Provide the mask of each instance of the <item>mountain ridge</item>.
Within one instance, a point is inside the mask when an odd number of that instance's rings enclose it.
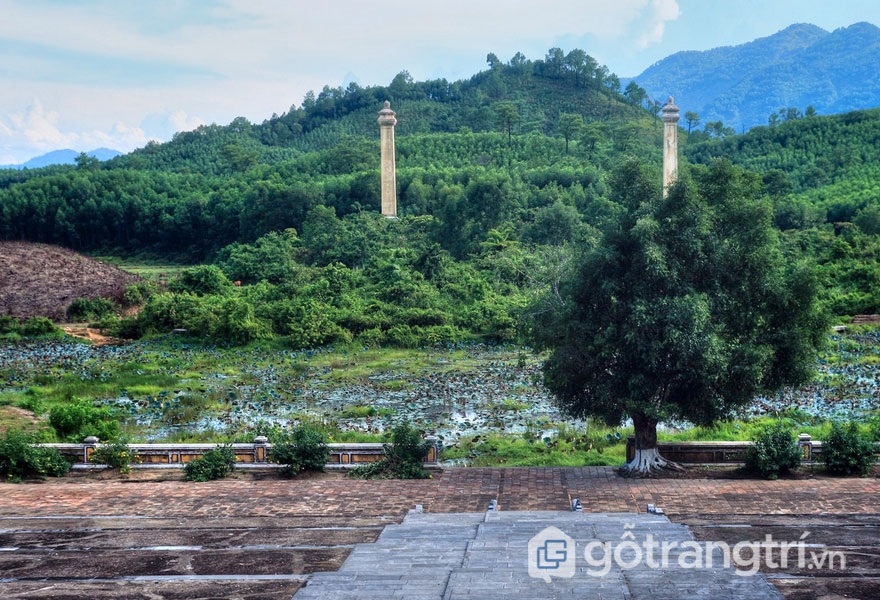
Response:
[[[0,169],[26,169],[40,168],[48,166],[57,165],[75,164],[75,159],[81,153],[71,149],[59,149],[34,157],[20,164],[0,165]],[[101,161],[105,161],[123,155],[123,153],[113,149],[102,147],[86,152],[86,154]]]
[[[829,32],[812,24],[794,24],[774,34],[735,46],[725,46],[703,51],[682,51],[660,60],[632,79],[645,89],[650,96],[660,99],[672,94],[681,108],[698,113],[704,122],[720,120],[737,130],[767,123],[770,114],[787,107],[802,109],[812,105],[819,114],[836,114],[880,105],[880,76],[875,65],[880,63],[880,28],[865,21]]]

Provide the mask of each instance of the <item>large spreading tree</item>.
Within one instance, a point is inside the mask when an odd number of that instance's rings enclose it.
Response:
[[[569,278],[546,295],[533,315],[532,332],[536,348],[552,351],[544,365],[544,380],[564,411],[575,417],[594,417],[616,427],[631,418],[635,430],[636,456],[622,468],[626,474],[644,474],[670,466],[657,452],[657,424],[666,421],[685,421],[709,425],[760,395],[772,394],[784,386],[801,384],[813,375],[816,351],[824,338],[826,323],[816,299],[817,284],[807,265],[787,263],[781,252],[777,231],[772,226],[772,209],[758,178],[723,161],[682,174],[664,199],[656,175],[634,161],[619,168],[611,178],[612,195],[617,211],[594,246],[587,248]]]

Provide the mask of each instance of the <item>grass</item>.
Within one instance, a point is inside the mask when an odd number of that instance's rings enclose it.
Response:
[[[94,256],[93,258],[118,267],[123,270],[137,275],[145,279],[160,282],[166,282],[175,277],[182,271],[195,265],[186,265],[140,260],[122,259],[112,256]]]
[[[376,407],[367,405],[358,405],[349,407],[338,413],[340,417],[347,418],[360,418],[380,416],[381,417],[394,415],[394,410],[387,408],[381,408],[377,409]]]
[[[633,433],[632,428],[613,429],[591,421],[585,432],[577,431],[563,423],[557,425],[558,432],[547,436],[529,432],[521,435],[503,434],[478,435],[465,437],[455,446],[443,449],[442,458],[476,467],[488,466],[619,466],[625,462],[626,437]],[[736,420],[720,422],[711,427],[693,427],[674,431],[664,430],[658,432],[658,442],[719,441],[751,441],[765,427],[780,420],[796,433],[807,433],[815,440],[827,440],[832,424],[831,420],[813,418],[796,411],[789,411],[777,417],[764,417],[748,420]],[[880,411],[867,423],[859,423],[861,432],[874,437],[880,437]]]
[[[308,359],[310,368],[331,368],[329,379],[333,381],[346,381],[363,380],[374,375],[391,373],[411,375],[417,375],[427,370],[438,372],[465,372],[471,370],[479,365],[478,361],[468,358],[465,350],[457,350],[453,352],[431,351],[416,349],[374,348],[365,350],[350,347],[337,349],[334,353],[318,354]],[[391,380],[383,383],[392,386],[407,383],[402,381],[395,385]],[[383,384],[373,384],[380,388]],[[382,389],[395,389],[387,387]]]

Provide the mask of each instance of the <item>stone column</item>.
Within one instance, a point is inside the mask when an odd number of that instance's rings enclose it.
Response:
[[[677,173],[678,165],[677,136],[677,123],[679,120],[679,108],[674,104],[674,100],[671,95],[662,109],[662,120],[664,124],[663,155],[663,193],[664,197],[667,195],[669,186],[674,182]]]
[[[390,107],[390,101],[385,101],[383,109],[379,111],[378,121],[380,128],[381,162],[381,213],[389,218],[397,218],[396,179],[394,128],[397,122],[394,111]]]

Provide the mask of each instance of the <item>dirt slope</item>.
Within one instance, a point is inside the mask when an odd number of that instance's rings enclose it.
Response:
[[[66,309],[73,300],[80,297],[94,297],[119,298],[127,285],[138,280],[137,276],[61,247],[23,242],[0,242],[0,315],[10,315],[21,318],[38,315],[50,317],[55,320],[64,320]]]

